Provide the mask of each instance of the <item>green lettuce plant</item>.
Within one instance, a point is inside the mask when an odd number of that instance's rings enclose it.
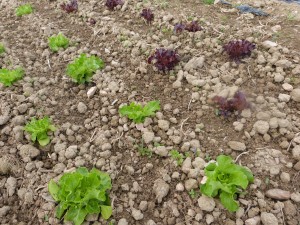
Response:
[[[94,168],[89,172],[85,167],[80,167],[74,172],[64,174],[57,183],[51,180],[48,185],[48,189],[54,200],[60,203],[56,209],[56,217],[60,220],[63,216],[65,221],[72,221],[75,225],[79,225],[83,223],[85,218],[88,214],[101,214],[104,219],[108,219],[112,214],[112,209],[108,192],[112,188],[111,179],[109,175]]]
[[[133,102],[128,106],[123,106],[119,109],[119,113],[123,116],[127,116],[128,118],[132,120],[136,123],[143,123],[146,118],[155,114],[155,111],[160,110],[160,102],[158,101],[149,101],[144,107],[141,105]]]
[[[170,153],[171,158],[176,161],[177,165],[177,166],[181,166],[185,158],[185,156],[181,153],[178,152],[178,150],[171,150]]]
[[[20,6],[18,7],[17,7],[16,11],[16,15],[19,16],[28,15],[26,14],[31,14],[33,12],[33,8],[32,8],[31,4],[25,4]]]
[[[56,129],[51,123],[49,118],[47,117],[43,117],[45,118],[37,120],[34,118],[32,118],[31,122],[27,123],[23,130],[27,131],[31,136],[31,139],[33,142],[38,141],[41,146],[46,146],[50,141],[50,139],[47,133],[49,131],[55,131]]]
[[[71,77],[74,81],[80,84],[82,84],[86,82],[90,82],[91,79],[93,75],[97,70],[102,69],[105,67],[104,62],[99,58],[95,56],[93,56],[87,57],[86,54],[81,54],[79,58],[78,58],[72,63],[68,65],[67,70],[67,75]]]
[[[61,33],[57,34],[59,35],[54,35],[48,38],[49,45],[50,49],[54,52],[56,52],[60,49],[58,48],[64,48],[64,49],[68,47],[69,46],[69,42],[68,38],[67,38]]]
[[[0,69],[0,83],[4,84],[7,87],[11,86],[13,83],[19,80],[23,77],[24,73],[23,69],[19,68],[14,70],[10,70],[3,68],[5,69]]]
[[[253,182],[254,180],[253,174],[245,167],[234,164],[234,163],[231,157],[223,155],[217,156],[217,162],[211,163],[206,167],[204,171],[207,179],[205,183],[200,186],[200,191],[205,195],[210,197],[214,197],[219,196],[220,199],[223,206],[231,212],[237,211],[239,207],[238,202],[235,200],[238,194],[242,193],[243,188],[245,190],[250,182]]]

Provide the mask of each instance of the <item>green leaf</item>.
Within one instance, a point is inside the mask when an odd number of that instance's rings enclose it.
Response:
[[[229,193],[222,191],[220,194],[220,199],[223,206],[231,212],[234,212],[238,210],[239,206],[237,202],[236,200],[235,202],[233,195],[234,197],[234,193]]]
[[[80,225],[85,219],[86,215],[94,213],[98,213],[102,212],[103,219],[109,218],[112,213],[112,209],[110,205],[110,201],[109,196],[107,191],[111,188],[111,180],[108,174],[100,171],[94,168],[90,171],[84,167],[79,167],[75,172],[69,173],[65,173],[60,179],[57,184],[50,180],[49,187],[49,192],[55,196],[55,200],[60,203],[59,204],[56,210],[56,216],[60,219],[64,216],[65,221],[73,221],[75,225]]]
[[[248,181],[247,177],[243,172],[239,171],[234,171],[236,172],[231,173],[228,181],[228,184],[231,184],[242,187],[245,190],[248,185]]]
[[[3,52],[4,54],[6,50],[5,51],[5,47],[4,44],[0,42],[0,56]]]
[[[59,34],[55,36],[54,34],[53,36],[48,38],[49,46],[52,51],[55,52],[59,50],[59,48],[64,48],[64,49],[68,47],[69,45],[69,40],[61,33],[59,33]]]
[[[54,200],[58,201],[58,197],[57,195],[59,190],[59,186],[52,180],[51,179],[48,185],[48,189],[50,193]]]
[[[234,196],[242,190],[239,189],[246,189],[249,183],[254,180],[252,173],[244,167],[235,164],[230,156],[221,155],[217,157],[217,163],[211,163],[207,165],[204,171],[207,178],[206,183],[200,186],[200,191],[204,194],[211,197],[215,197],[219,195],[221,202],[225,208],[232,212],[238,210],[238,202],[234,201]]]
[[[81,225],[83,222],[85,218],[88,213],[87,213],[86,209],[82,208],[70,207],[66,213],[64,218],[68,221],[73,221],[75,225]]]
[[[34,118],[32,118],[31,122],[27,123],[23,130],[27,131],[31,136],[31,140],[34,142],[37,140],[41,146],[45,146],[50,142],[50,138],[48,136],[47,132],[50,131],[54,131],[56,130],[54,126],[51,123],[49,118],[47,117],[42,118],[44,119],[37,120]]]
[[[155,111],[160,110],[160,105],[159,101],[149,101],[143,108],[141,104],[137,104],[133,102],[128,106],[123,106],[119,109],[119,113],[123,116],[127,116],[128,118],[133,120],[136,123],[143,123],[148,116],[151,116],[155,114]]]
[[[110,206],[101,205],[101,214],[103,218],[107,220],[108,219],[109,219],[112,214],[112,207]]]
[[[31,4],[26,4],[19,6],[16,10],[16,14],[17,16],[21,16],[25,15],[30,14],[33,12],[33,8],[32,8]]]
[[[93,75],[97,70],[102,69],[105,67],[104,62],[99,58],[95,56],[88,57],[84,54],[81,54],[79,58],[78,58],[72,63],[67,66],[67,72],[66,70],[67,75],[71,77],[74,81],[80,84],[82,84],[90,81]]]
[[[2,83],[7,87],[11,86],[13,83],[19,80],[23,77],[24,73],[23,69],[19,68],[14,70],[10,70],[6,69],[2,68],[4,69],[0,69],[0,83]]]

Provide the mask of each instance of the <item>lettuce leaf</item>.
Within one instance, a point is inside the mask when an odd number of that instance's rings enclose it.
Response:
[[[128,106],[124,106],[119,109],[119,113],[123,116],[127,116],[128,118],[133,120],[136,124],[144,122],[145,118],[150,116],[155,115],[155,111],[160,110],[160,102],[158,101],[150,101],[143,107],[139,104],[137,104],[133,102]]]
[[[4,69],[0,69],[0,82],[4,84],[7,87],[11,86],[13,83],[19,80],[23,77],[24,73],[23,69],[19,68],[18,69],[12,70]]]
[[[238,193],[240,193],[239,189],[246,189],[249,183],[254,181],[253,173],[244,167],[235,164],[230,156],[221,155],[217,157],[217,162],[208,164],[204,170],[207,177],[206,183],[200,186],[200,191],[205,195],[211,197],[215,197],[219,195],[221,202],[225,208],[232,212],[237,211],[239,207],[238,202],[234,200]]]
[[[83,167],[79,167],[75,172],[71,173],[65,173],[60,179],[57,184],[52,180],[48,183],[48,189],[50,193],[53,197],[59,204],[56,210],[56,217],[60,219],[63,217],[65,221],[72,221],[75,225],[79,225],[83,223],[85,218],[89,214],[101,214],[104,219],[108,219],[112,214],[112,209],[109,197],[108,192],[111,188],[111,180],[108,174],[100,171],[94,168],[90,171]]]
[[[31,136],[31,139],[33,142],[38,141],[41,146],[45,146],[50,142],[50,138],[48,136],[47,132],[50,131],[55,131],[56,129],[51,123],[49,118],[47,117],[43,117],[45,118],[37,120],[34,118],[32,118],[31,122],[27,123],[23,130],[27,131]]]

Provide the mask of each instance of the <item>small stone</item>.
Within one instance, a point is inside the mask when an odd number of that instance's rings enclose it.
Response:
[[[65,153],[65,157],[68,159],[72,159],[76,157],[78,151],[77,149],[77,145],[72,145],[74,146],[70,146],[66,149]]]
[[[141,201],[139,205],[139,209],[142,211],[146,211],[148,206],[148,202],[146,201]]]
[[[182,183],[178,183],[176,186],[176,190],[179,192],[185,191],[184,190],[184,185]]]
[[[278,225],[278,220],[274,214],[265,212],[262,212],[261,215],[261,220],[263,224],[264,225]]]
[[[300,145],[296,145],[292,150],[292,154],[294,159],[299,160],[300,160]]]
[[[168,156],[168,152],[169,153],[165,146],[158,146],[154,148],[153,149],[153,150],[156,154],[164,157]]]
[[[293,86],[287,83],[283,83],[285,84],[282,84],[282,88],[287,91],[292,91],[293,90]]]
[[[83,102],[79,102],[77,108],[78,112],[82,114],[86,113],[87,109],[87,107]]]
[[[262,45],[264,47],[268,49],[274,47],[276,47],[278,44],[274,42],[267,40],[263,42]]]
[[[204,168],[206,163],[205,160],[199,157],[196,157],[192,163],[192,164],[194,168],[202,170]]]
[[[144,132],[142,136],[145,143],[148,144],[153,141],[153,140],[155,136],[153,132],[145,131],[147,132]]]
[[[167,131],[169,128],[170,122],[166,120],[158,120],[158,127],[163,130]]]
[[[293,168],[298,171],[300,171],[300,161],[298,161],[294,166]]]
[[[280,67],[285,69],[291,67],[292,66],[292,62],[286,59],[283,59],[279,60],[274,64],[278,67]]]
[[[289,101],[291,97],[290,95],[286,94],[279,94],[278,98],[280,102],[289,102]]]
[[[295,75],[300,75],[300,65],[298,65],[292,70],[292,74]]]
[[[141,211],[134,208],[132,208],[132,215],[135,220],[141,220],[145,217],[144,216]]]
[[[193,69],[202,68],[204,64],[204,57],[195,57],[191,59],[185,64],[184,69],[185,71],[189,71]]]
[[[236,151],[245,151],[246,149],[246,145],[244,143],[236,141],[230,141],[227,143],[230,148]]]
[[[289,191],[287,191],[279,189],[271,189],[267,191],[266,194],[267,197],[278,200],[286,200],[290,199],[291,195]]]
[[[266,134],[269,130],[269,123],[265,121],[260,120],[256,122],[255,123],[253,126],[254,129],[259,133],[263,135]]]
[[[292,100],[294,100],[296,102],[300,102],[300,89],[295,89],[291,92],[291,96]]]
[[[0,126],[5,124],[9,121],[10,117],[6,115],[1,115],[0,118]]]
[[[277,72],[274,76],[274,81],[277,83],[283,82],[284,80],[284,76],[282,74],[278,73]]]
[[[9,206],[4,206],[0,208],[0,218],[2,218],[6,216],[10,210],[12,208]]]
[[[204,196],[201,196],[198,200],[198,206],[199,206],[201,210],[209,212],[212,212],[214,209],[216,204],[215,203],[214,199],[203,195]]]
[[[191,159],[192,158],[188,157],[183,161],[182,166],[182,171],[187,174],[187,172],[188,174],[190,170],[192,165]]]
[[[28,157],[32,159],[36,157],[40,154],[40,151],[36,148],[34,146],[28,145],[24,145],[20,147],[20,151],[19,153],[20,155],[23,159]]]
[[[128,223],[126,219],[124,218],[123,218],[119,220],[117,225],[128,225]]]
[[[188,192],[189,191],[198,187],[198,183],[197,180],[193,179],[189,179],[185,181],[185,188]]]
[[[287,183],[291,182],[290,181],[290,174],[285,172],[282,172],[280,176],[280,180],[281,178],[282,182]]]
[[[154,183],[153,190],[156,196],[156,199],[158,203],[161,203],[163,198],[168,195],[169,189],[170,189],[169,184],[168,184],[163,180],[159,178],[160,179],[155,180]]]
[[[95,87],[91,87],[88,91],[87,94],[88,98],[89,98],[93,97],[97,89],[97,86],[93,86]]]
[[[261,220],[259,216],[258,216],[248,219],[245,221],[245,225],[259,225]]]
[[[269,122],[269,125],[271,129],[276,129],[278,126],[278,118],[274,117],[272,117]]]
[[[213,221],[214,223],[214,219],[213,215],[209,214],[208,213],[205,217],[205,220],[208,225],[212,223]]]
[[[294,202],[299,203],[300,203],[300,192],[295,192],[291,194],[291,198]]]
[[[284,202],[284,206],[283,210],[285,214],[286,215],[287,215],[292,217],[296,215],[298,210],[297,211],[297,207],[289,200]]]

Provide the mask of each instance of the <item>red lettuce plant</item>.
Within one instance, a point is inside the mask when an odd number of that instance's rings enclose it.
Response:
[[[154,15],[152,11],[150,10],[152,9],[143,9],[140,15],[150,24],[154,19]]]
[[[201,31],[202,29],[202,28],[198,23],[197,21],[193,21],[185,26],[185,30],[189,31],[190,32],[194,32]]]
[[[240,63],[241,59],[251,55],[252,50],[254,50],[256,46],[252,43],[246,40],[238,40],[234,41],[231,41],[227,44],[223,46],[223,48],[227,53],[228,54],[230,59],[234,60],[236,63]]]
[[[250,108],[250,104],[247,100],[244,93],[240,91],[237,91],[234,95],[232,99],[228,99],[220,96],[216,96],[212,98],[212,101],[217,105],[218,109],[218,114],[223,116],[226,117],[230,116],[232,113],[236,112],[241,113],[241,111],[247,108]]]
[[[167,70],[171,70],[180,62],[178,54],[173,50],[167,50],[163,48],[159,48],[161,49],[157,49],[153,55],[148,58],[148,63],[152,63],[154,59],[154,64],[157,68],[157,69],[162,71],[164,72]]]
[[[186,26],[185,25],[181,23],[177,23],[176,25],[175,23],[174,29],[174,33],[180,33],[184,31]]]
[[[123,1],[121,0],[106,0],[106,1],[105,5],[111,10],[112,10],[119,5],[122,5],[123,3]]]
[[[78,5],[77,0],[70,0],[70,2],[68,3],[64,3],[60,5],[61,9],[67,12],[68,13],[70,13],[78,11]]]

